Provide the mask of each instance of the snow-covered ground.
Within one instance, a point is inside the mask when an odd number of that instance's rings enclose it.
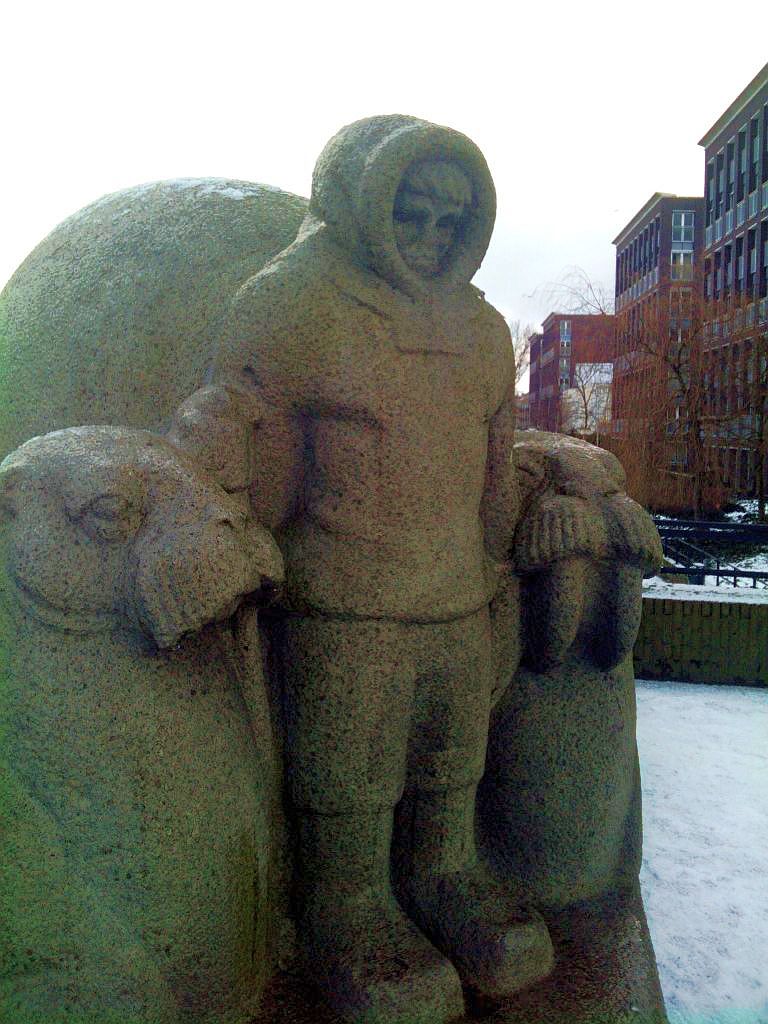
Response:
[[[644,855],[641,882],[671,1024],[768,1024],[768,689],[637,681],[638,733],[644,804]]]
[[[673,583],[658,577],[653,577],[643,581],[643,597],[649,597],[682,600],[709,601],[726,601],[732,603],[768,603],[768,588],[764,587],[755,588],[742,586],[736,588],[722,584],[717,586],[714,577],[706,577],[703,585],[684,583]]]
[[[757,499],[750,499],[744,498],[736,502],[736,507],[731,511],[724,514],[724,518],[733,522],[752,521],[757,519],[758,504]]]

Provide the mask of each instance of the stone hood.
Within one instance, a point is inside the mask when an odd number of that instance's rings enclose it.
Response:
[[[481,264],[491,237],[496,209],[495,190],[485,159],[474,143],[461,133],[408,116],[388,115],[364,119],[343,128],[326,145],[315,166],[310,207],[301,234],[326,229],[339,246],[372,269],[394,287],[415,298],[424,298],[468,283]],[[446,270],[437,277],[429,280],[413,272],[402,259],[396,246],[393,222],[393,210],[396,193],[405,172],[411,164],[424,159],[455,160],[472,182],[473,196],[466,227]]]

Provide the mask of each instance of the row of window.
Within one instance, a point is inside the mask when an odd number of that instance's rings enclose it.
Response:
[[[756,190],[745,199],[736,204],[735,215],[733,209],[726,211],[725,216],[717,218],[714,223],[707,226],[705,230],[705,248],[709,247],[743,225],[747,220],[757,216],[759,212],[768,210],[768,181],[762,185],[760,193]]]
[[[706,299],[718,299],[731,292],[757,291],[760,298],[768,294],[768,220],[764,220],[758,225],[729,242],[706,259],[704,265],[704,290]]]
[[[762,113],[756,113],[726,144],[707,164],[705,189],[706,201],[706,226],[714,225],[716,221],[768,181],[768,104],[764,104]]]
[[[660,251],[661,233],[661,215],[657,216],[617,254],[616,281],[617,285],[616,290],[617,294],[621,294],[629,288],[637,275],[645,276],[653,270],[658,264]]]
[[[619,298],[617,305],[619,309],[628,301],[633,301],[659,282],[659,242],[661,234],[661,218],[659,214],[627,247],[617,254],[617,270],[616,293]],[[688,209],[673,209],[671,217],[671,275],[673,279],[691,279],[695,236],[695,211]],[[628,293],[624,302],[622,297]]]

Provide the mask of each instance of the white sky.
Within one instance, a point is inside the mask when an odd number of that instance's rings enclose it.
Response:
[[[574,264],[613,288],[613,237],[655,190],[699,195],[703,188],[703,153],[696,142],[768,59],[768,5],[762,0],[741,0],[735,22],[720,3],[680,0],[676,3],[559,2],[509,3],[396,0],[372,4],[334,0],[305,4],[287,0],[265,6],[257,0],[202,4],[195,1],[28,3],[6,5],[0,66],[2,181],[0,192],[0,285],[56,223],[103,193],[162,178],[220,176],[263,182],[308,195],[314,158],[340,126],[364,115],[405,112],[457,128],[474,139],[485,153],[496,183],[500,203],[495,235],[477,282],[506,315],[538,323],[549,311],[540,288]]]

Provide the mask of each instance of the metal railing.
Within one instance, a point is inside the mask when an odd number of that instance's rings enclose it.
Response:
[[[740,579],[750,581],[753,589],[768,587],[768,571],[744,569],[692,542],[724,544],[768,545],[768,525],[676,519],[672,520],[656,518],[655,522],[661,538],[664,555],[674,563],[661,570],[661,575],[678,575],[687,577],[690,583],[703,585],[707,576],[714,577],[716,586],[727,585],[738,587]]]
[[[751,579],[751,589],[765,589],[768,585],[768,572],[764,572],[753,570],[732,569],[724,566],[699,570],[695,567],[675,566],[665,566],[661,572],[662,576],[677,575],[686,577],[689,583],[696,585],[703,585],[707,576],[715,576],[716,585],[725,584],[739,587],[738,579]],[[762,584],[759,588],[758,583]]]

